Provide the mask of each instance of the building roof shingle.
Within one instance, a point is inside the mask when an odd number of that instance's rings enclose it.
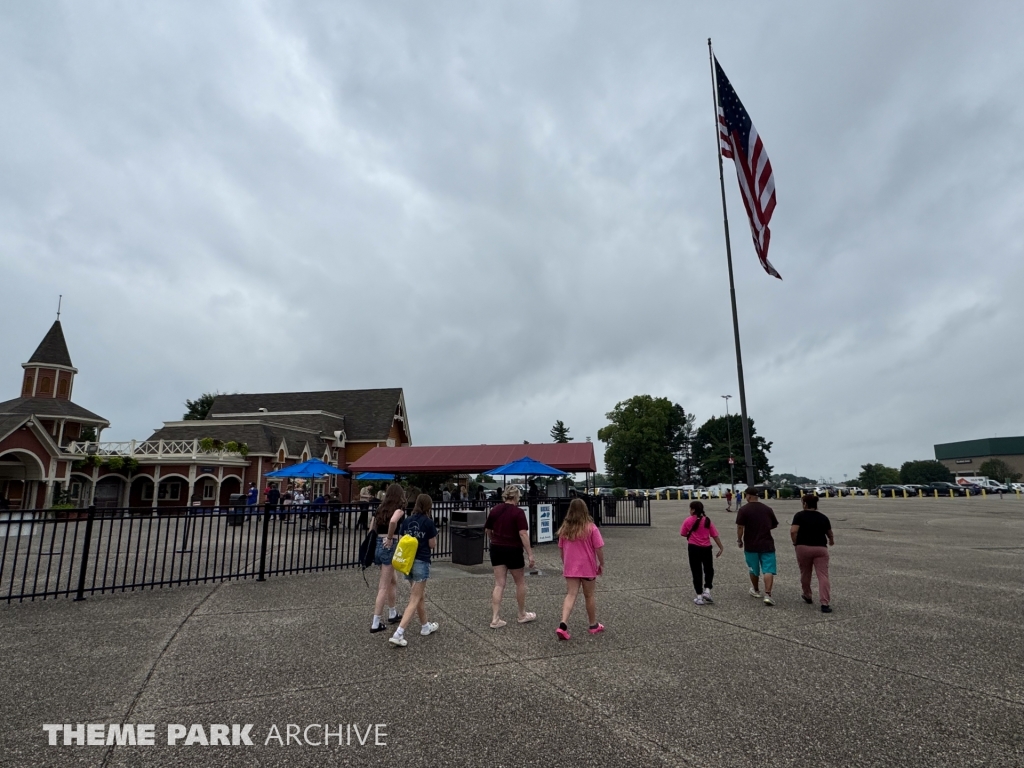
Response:
[[[27,363],[57,365],[69,367],[73,366],[62,329],[61,323],[58,319],[51,327]]]
[[[323,411],[343,417],[347,440],[386,440],[393,423],[396,410],[402,398],[402,388],[255,394],[226,394],[216,396],[206,421],[230,414],[256,414],[262,407],[271,413],[266,417],[279,423],[289,418],[272,412]]]
[[[22,397],[0,403],[0,415],[33,415],[46,418],[65,418],[93,422],[105,426],[109,426],[109,421],[102,417],[70,401],[61,399],[38,397]]]

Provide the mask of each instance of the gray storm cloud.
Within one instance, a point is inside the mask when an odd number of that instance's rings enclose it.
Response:
[[[584,3],[411,3],[9,4],[0,9],[0,268],[3,280],[0,386],[16,397],[20,368],[51,323],[58,293],[64,295],[64,328],[79,375],[74,399],[113,421],[109,438],[141,438],[202,391],[266,391],[403,386],[418,444],[542,441],[557,418],[578,438],[594,437],[615,402],[640,393],[671,397],[702,420],[722,412],[721,394],[737,394],[706,49],[708,36],[766,144],[779,187],[770,257],[785,281],[769,279],[756,263],[732,170],[726,169],[749,407],[780,471],[839,478],[865,462],[928,458],[935,442],[1024,432],[1020,395],[1024,222],[1024,108],[1016,97],[1024,68],[1022,11],[1012,3],[933,3],[928,14],[878,1],[833,7],[745,2],[726,10],[657,3],[636,6]]]

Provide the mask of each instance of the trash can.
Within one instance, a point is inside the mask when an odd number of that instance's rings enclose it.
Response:
[[[641,509],[645,506],[646,497],[638,495],[634,498],[636,508]]]
[[[486,521],[486,510],[463,509],[451,511],[449,520],[452,546],[452,563],[462,565],[478,565],[483,563],[484,537],[484,525]]]
[[[613,496],[602,496],[603,501],[604,515],[608,517],[616,517],[617,499]]]
[[[230,526],[239,526],[243,525],[245,520],[247,507],[247,498],[245,494],[231,494],[229,498],[229,505],[226,523]]]

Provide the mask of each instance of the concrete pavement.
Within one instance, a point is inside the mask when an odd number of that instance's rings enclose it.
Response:
[[[788,528],[796,502],[773,502],[780,519],[777,606],[769,609],[747,595],[748,581],[729,515],[714,501],[707,505],[728,549],[716,563],[715,605],[695,607],[680,526],[686,502],[656,502],[652,528],[605,528],[607,573],[598,586],[599,619],[608,627],[603,636],[586,635],[582,598],[574,615],[572,642],[559,642],[554,634],[564,590],[554,546],[537,549],[542,575],[529,578],[529,607],[540,616],[536,624],[516,625],[511,584],[505,599],[506,628],[489,629],[489,570],[435,563],[428,589],[429,615],[441,631],[423,639],[414,620],[405,650],[389,646],[386,633],[368,634],[373,595],[356,570],[91,598],[1,605],[0,764],[15,766],[316,766],[337,765],[568,766],[595,764],[622,766],[1024,766],[1024,503],[1017,499],[822,499],[837,534],[832,559],[833,615],[802,603]],[[43,723],[155,724],[156,746],[48,746]],[[343,746],[263,745],[268,734],[297,724],[316,742],[325,723],[332,729],[383,723],[385,746],[360,745],[349,729]],[[253,746],[166,746],[167,725],[250,724]]]

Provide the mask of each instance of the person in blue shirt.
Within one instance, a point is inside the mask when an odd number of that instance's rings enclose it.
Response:
[[[255,483],[251,483],[247,493],[247,505],[252,506],[256,505],[258,503],[259,495],[259,491]]]
[[[412,514],[402,520],[399,536],[407,534],[416,538],[418,545],[412,569],[407,578],[412,584],[409,602],[402,615],[399,627],[388,641],[397,647],[406,647],[405,631],[415,611],[421,624],[421,636],[427,636],[438,630],[439,626],[437,622],[429,622],[425,607],[425,595],[426,583],[429,578],[431,554],[437,543],[437,530],[431,515],[432,501],[429,495],[420,493],[416,498]]]

